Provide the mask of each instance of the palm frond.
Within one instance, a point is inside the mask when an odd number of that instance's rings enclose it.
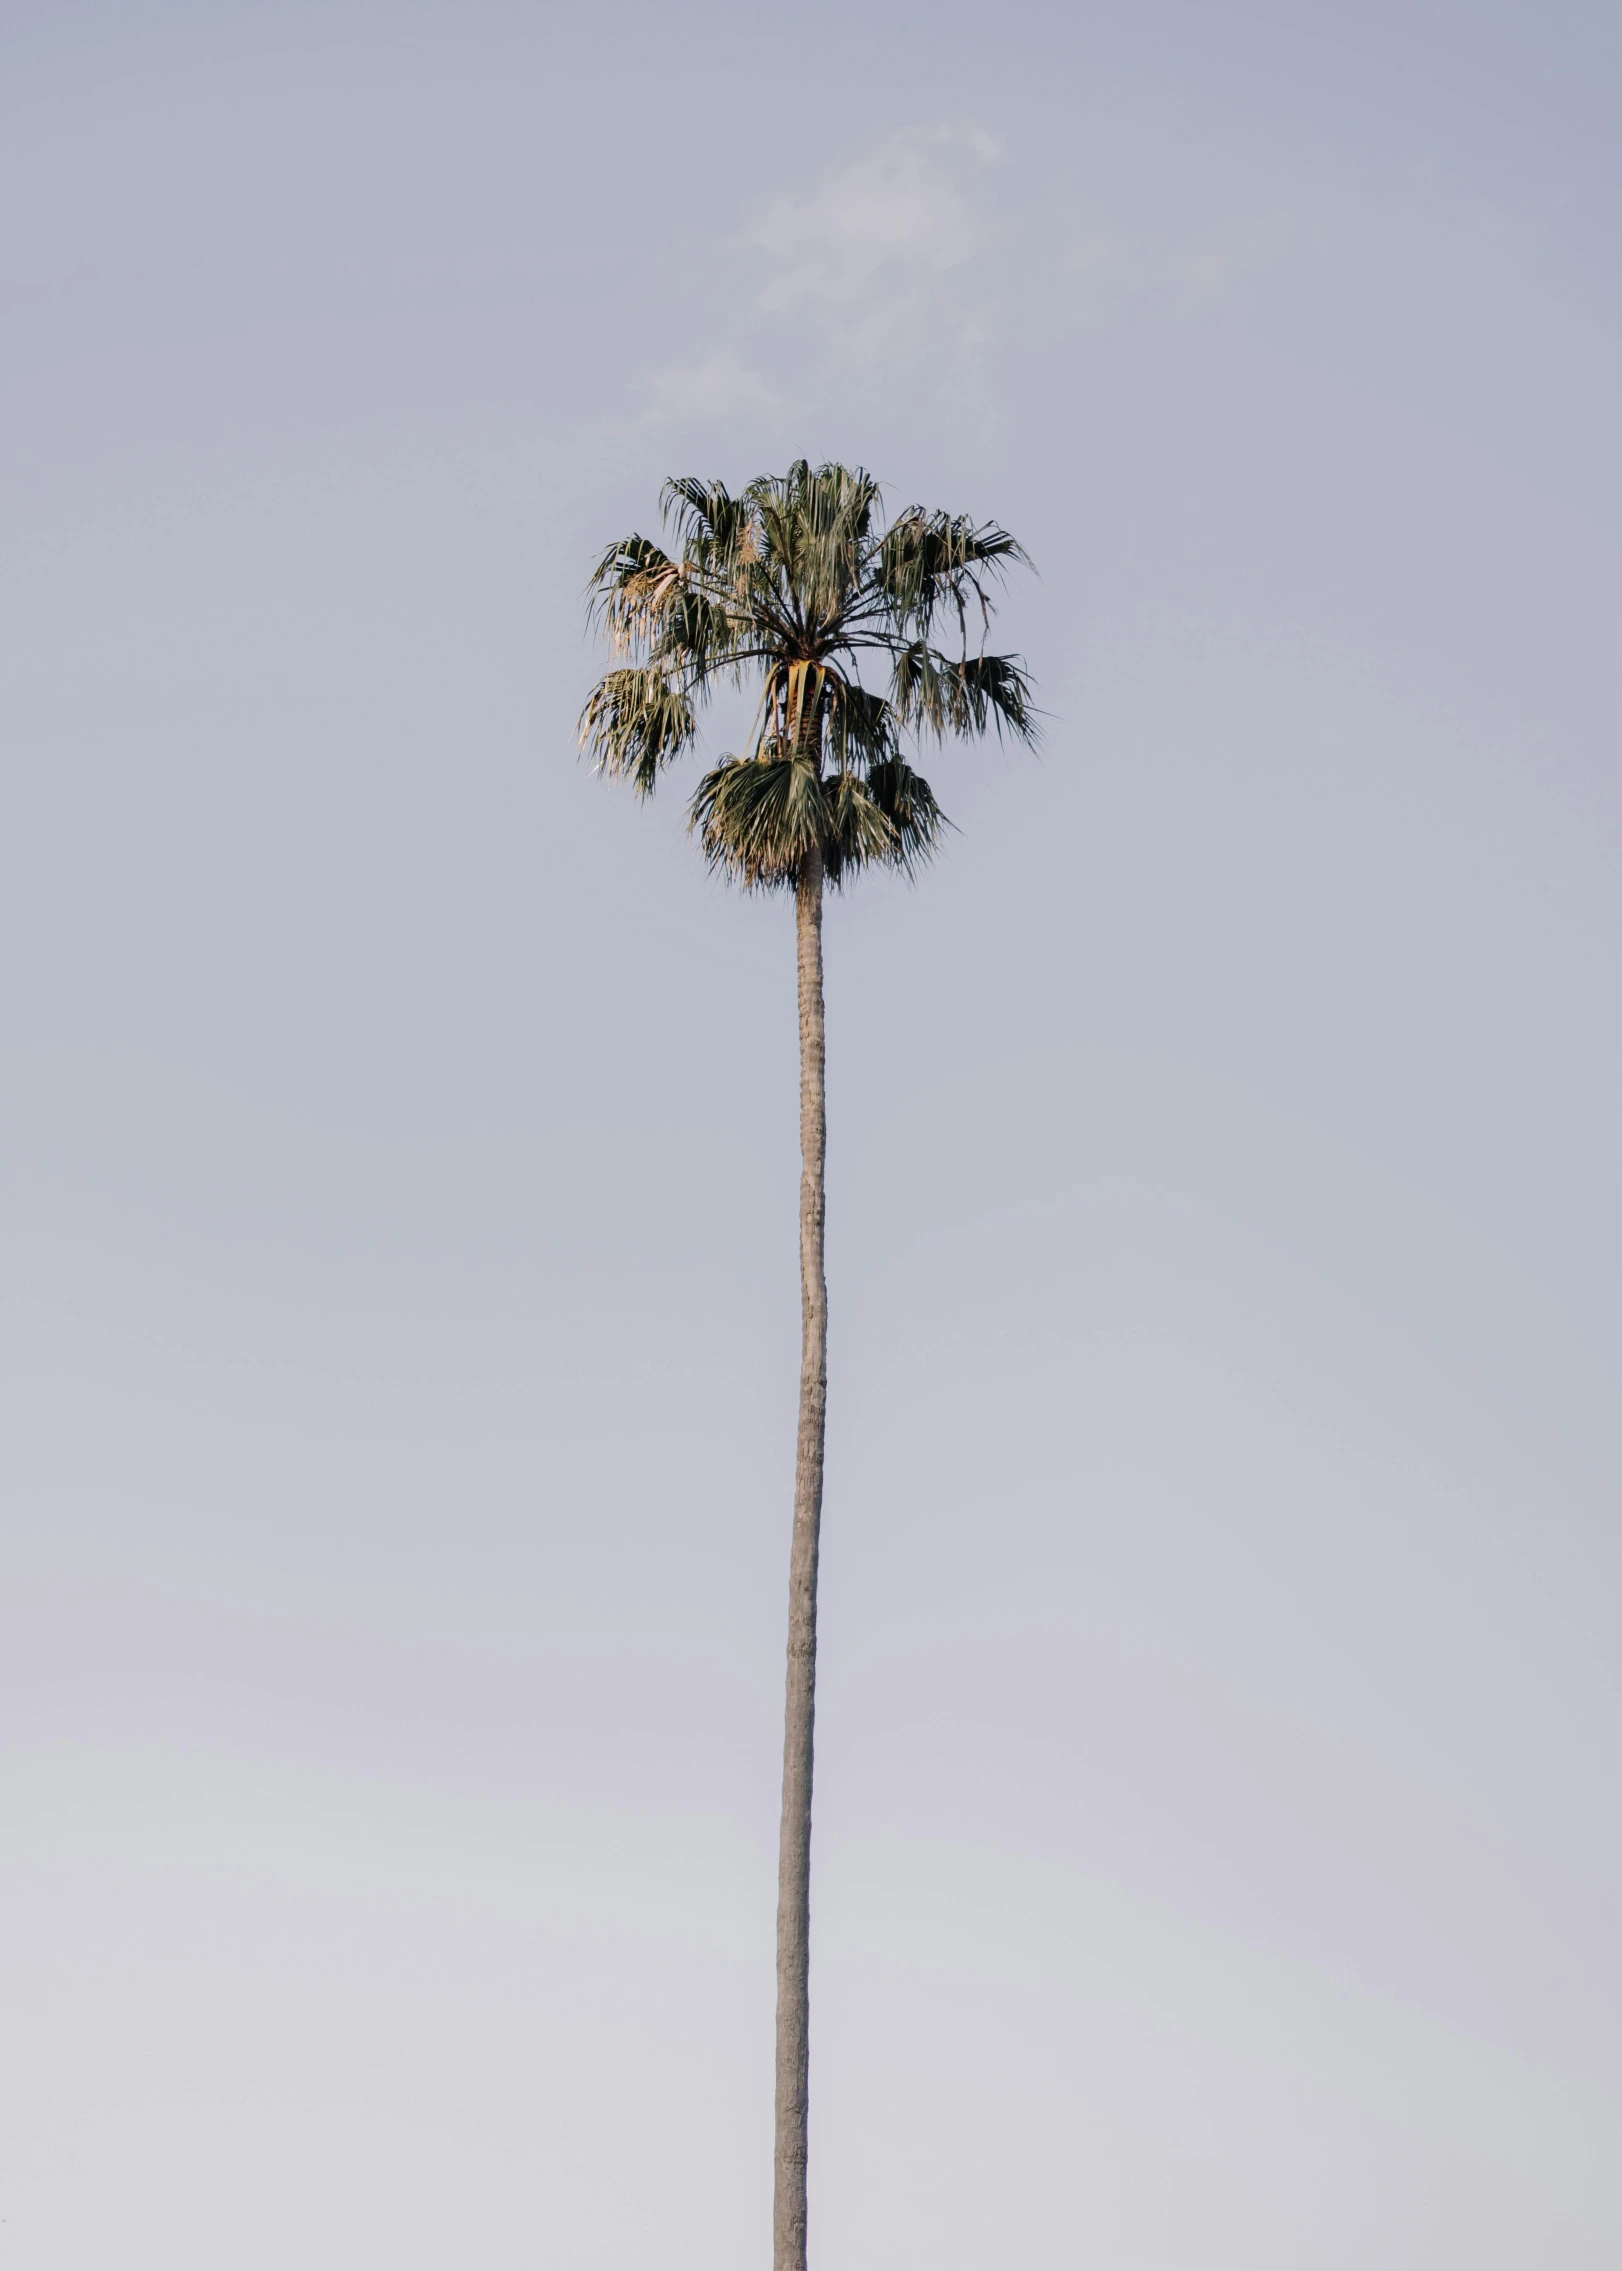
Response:
[[[891,701],[843,673],[829,671],[826,702],[828,756],[836,771],[868,770],[897,754],[901,720]]]
[[[779,745],[773,745],[751,758],[726,757],[699,782],[688,817],[709,865],[750,889],[792,888],[807,858],[827,839],[824,787],[811,763],[783,753]]]
[[[650,656],[670,663],[705,670],[731,670],[754,637],[756,626],[749,616],[739,611],[722,595],[691,577],[681,576],[658,594],[646,613]]]
[[[579,744],[606,776],[628,779],[643,797],[652,794],[659,772],[692,743],[697,725],[688,693],[656,665],[611,670],[596,684],[582,712],[577,726]]]
[[[988,623],[994,591],[1012,565],[1030,565],[1027,553],[1010,534],[995,523],[976,524],[966,517],[912,506],[894,520],[881,541],[875,582],[884,608],[900,629],[927,637],[943,610],[955,613],[965,634],[970,602]]]
[[[731,583],[754,562],[760,548],[754,510],[749,494],[735,498],[720,482],[706,482],[693,477],[678,477],[667,480],[660,495],[663,518],[681,537],[684,563],[722,582]]]
[[[963,703],[952,729],[960,735],[984,734],[989,728],[1029,746],[1037,741],[1039,733],[1029,673],[1022,658],[1011,654],[982,654],[966,658],[956,667]]]
[[[750,618],[729,606],[727,592],[645,538],[633,535],[608,548],[598,563],[588,586],[588,618],[602,625],[615,652],[651,660],[726,664],[753,628]]]
[[[836,888],[869,867],[884,866],[912,875],[933,855],[948,824],[928,782],[898,756],[885,759],[862,773],[852,768],[820,779],[808,763],[771,748],[755,758],[726,758],[700,781],[688,816],[710,866],[750,889],[792,888],[812,850],[820,848],[827,882]]]
[[[864,469],[828,464],[813,468],[802,458],[783,476],[756,480],[747,493],[758,516],[764,541],[764,562],[779,581],[799,623],[811,632],[833,625],[860,588],[869,553],[872,516],[879,497],[878,483]]]
[[[835,888],[870,866],[901,864],[895,828],[866,780],[852,770],[833,775],[824,787],[827,819],[824,835],[824,862],[826,878]]]
[[[927,780],[897,755],[870,767],[866,779],[867,792],[890,828],[892,841],[884,862],[911,875],[931,859],[950,825]]]
[[[588,619],[602,624],[614,652],[621,654],[646,653],[655,641],[660,615],[681,585],[681,568],[662,548],[650,540],[634,534],[607,548],[588,583]]]
[[[980,735],[991,729],[1030,744],[1037,733],[1028,674],[1020,658],[1009,655],[984,655],[950,658],[920,639],[895,650],[892,669],[892,696],[898,716],[909,727],[934,739]]]

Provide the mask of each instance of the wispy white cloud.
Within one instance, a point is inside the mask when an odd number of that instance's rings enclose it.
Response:
[[[1273,264],[1288,248],[1291,233],[1280,220],[1232,224],[1200,239],[1180,244],[1090,230],[1064,247],[1056,264],[1069,314],[1081,322],[1116,320],[1129,309],[1155,314],[1196,313],[1225,300],[1251,276]]]
[[[780,192],[746,233],[745,241],[765,254],[771,270],[754,304],[767,317],[805,318],[815,327],[826,359],[837,364],[894,360],[938,340],[967,345],[979,328],[973,311],[953,289],[951,280],[991,242],[992,229],[974,194],[974,180],[1001,157],[1002,144],[982,126],[962,122],[903,130],[854,160],[829,169],[807,188]]]
[[[1291,233],[1284,221],[1277,218],[1228,227],[1186,255],[1182,265],[1183,298],[1186,305],[1203,307],[1228,298],[1244,281],[1278,261],[1289,248]]]
[[[828,376],[884,369],[935,347],[961,360],[985,332],[984,319],[961,273],[993,242],[994,230],[977,196],[977,180],[1001,157],[1002,145],[988,130],[971,122],[905,128],[806,184],[776,193],[735,242],[765,264],[765,276],[752,295],[739,333],[751,351],[733,341],[652,378],[647,391],[645,422],[664,423],[782,409],[789,398],[757,365],[782,359],[785,332],[794,337],[794,365]]]
[[[1229,223],[1184,241],[1118,229],[1097,215],[1085,220],[1028,204],[1014,230],[998,223],[987,177],[1004,155],[1001,141],[980,123],[960,122],[906,127],[810,179],[770,195],[730,247],[754,265],[722,343],[653,377],[646,388],[645,424],[770,416],[803,406],[808,394],[856,385],[931,358],[935,385],[949,394],[974,395],[980,365],[976,352],[1005,330],[1029,338],[1200,314],[1224,300],[1284,251],[1289,232],[1274,222]]]
[[[722,346],[690,364],[675,366],[656,374],[650,383],[642,422],[658,425],[748,413],[768,413],[784,406],[785,397],[770,381],[744,361],[734,347]]]

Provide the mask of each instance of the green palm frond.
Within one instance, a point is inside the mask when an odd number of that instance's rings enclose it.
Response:
[[[893,845],[885,863],[912,875],[932,857],[950,824],[940,807],[928,781],[897,755],[871,767],[865,787],[892,831]]]
[[[989,728],[1031,746],[1039,736],[1029,674],[1019,656],[997,654],[982,654],[965,658],[957,667],[962,702],[952,727],[959,734],[983,735]]]
[[[726,581],[753,562],[757,537],[754,511],[748,494],[735,499],[722,484],[686,477],[667,480],[661,494],[661,510],[666,521],[683,537],[683,557],[687,564]]]
[[[906,868],[910,865],[895,826],[874,789],[871,777],[864,779],[852,770],[834,774],[825,785],[827,820],[824,843],[825,870],[828,881],[836,887],[846,878],[874,866]]]
[[[696,722],[688,695],[656,666],[616,669],[605,674],[588,698],[578,724],[579,743],[605,775],[630,780],[641,796],[652,795],[659,772],[693,742]]]
[[[904,741],[1036,735],[1030,681],[1018,656],[985,654],[982,646],[1000,584],[1010,566],[1029,564],[1019,543],[997,524],[912,506],[881,528],[879,484],[864,469],[800,461],[735,493],[718,483],[683,477],[666,482],[661,499],[670,546],[634,534],[607,548],[592,573],[588,606],[624,663],[604,674],[580,717],[580,742],[602,769],[651,794],[661,770],[695,741],[698,712],[720,687],[759,677],[760,701],[747,750],[705,773],[689,816],[710,863],[753,889],[793,884],[816,851],[831,882],[879,864],[911,872],[933,852],[947,823],[928,783],[903,757]],[[944,653],[933,636],[938,622],[955,623],[958,653]],[[864,683],[864,657],[889,672],[885,692]],[[971,653],[971,624],[983,650]]]
[[[989,729],[1031,744],[1037,731],[1028,675],[1018,657],[985,654],[952,658],[918,639],[894,653],[892,695],[898,715],[906,725],[935,739],[984,735]]]
[[[807,624],[832,623],[857,594],[869,557],[872,514],[879,497],[878,484],[865,471],[829,464],[813,470],[805,460],[798,460],[781,480],[763,479],[752,483],[746,493],[759,517],[766,561],[779,571],[797,613]]]
[[[775,743],[749,759],[725,758],[700,781],[690,807],[690,819],[708,864],[749,888],[792,887],[811,852],[827,842],[826,790],[810,762],[782,754]]]
[[[635,533],[609,546],[599,560],[588,583],[588,611],[591,618],[603,626],[615,651],[623,654],[645,644],[659,595],[679,577],[679,569],[660,546]]]
[[[617,653],[708,668],[730,668],[736,650],[747,644],[753,629],[753,617],[737,608],[724,588],[668,555],[648,539],[633,535],[608,548],[589,585],[589,608]]]
[[[820,848],[827,880],[832,886],[870,867],[887,866],[911,875],[932,855],[947,824],[927,782],[899,757],[881,762],[864,776],[851,769],[820,779],[807,761],[782,754],[774,747],[752,758],[727,758],[703,777],[693,798],[690,817],[709,865],[750,889],[792,888],[811,850]]]
[[[900,514],[887,530],[880,546],[877,581],[887,611],[899,628],[927,638],[941,612],[950,610],[965,629],[971,599],[983,625],[990,620],[995,592],[1010,566],[1031,564],[1023,549],[1011,535],[994,523],[976,524],[965,517],[913,507]]]
[[[892,701],[842,674],[830,673],[827,703],[827,745],[830,760],[839,771],[869,769],[891,758],[898,750],[901,721]]]

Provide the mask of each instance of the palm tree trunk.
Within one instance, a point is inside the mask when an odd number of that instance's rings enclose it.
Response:
[[[774,2271],[805,2271],[809,1997],[809,1894],[818,1555],[823,1477],[827,1378],[827,1300],[824,1262],[825,1042],[821,937],[824,875],[820,850],[808,859],[796,887],[796,917],[801,1089],[800,1249],[802,1306],[802,1360],[791,1555],[777,1939],[776,2102],[774,2229]]]

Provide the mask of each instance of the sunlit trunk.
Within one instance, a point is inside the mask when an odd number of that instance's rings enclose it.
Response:
[[[802,1308],[802,1359],[791,1554],[777,1940],[776,2109],[774,2227],[774,2271],[805,2271],[809,2004],[809,1895],[818,1556],[823,1477],[827,1376],[827,1304],[824,1260],[825,1046],[821,931],[825,872],[819,851],[807,861],[796,888],[801,1117],[800,1253]]]

